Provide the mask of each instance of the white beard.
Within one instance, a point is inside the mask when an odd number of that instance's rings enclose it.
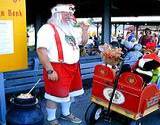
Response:
[[[74,28],[74,26],[75,22],[73,20],[67,21],[62,20],[62,17],[60,13],[55,13],[57,14],[53,15],[52,16],[48,21],[48,23],[52,23],[57,25],[66,35],[73,35],[75,33]]]
[[[73,35],[74,33],[74,28],[72,24],[68,23],[64,24],[58,25],[65,33],[67,35]]]

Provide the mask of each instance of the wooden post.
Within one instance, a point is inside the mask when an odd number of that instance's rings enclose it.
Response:
[[[1,119],[0,124],[2,125],[6,125],[6,104],[5,100],[6,102],[5,98],[5,94],[4,81],[3,73],[0,73],[0,94],[1,92],[0,101],[0,121]]]
[[[115,24],[115,35],[117,38],[117,24]]]
[[[139,25],[137,23],[135,26],[135,33],[137,41],[138,39],[138,34],[139,36],[138,31]]]
[[[99,31],[99,25],[101,24],[97,22],[97,39],[99,35],[98,33]]]
[[[104,10],[104,14],[102,20],[102,42],[106,43],[110,43],[111,39],[111,20],[110,13],[111,1],[109,0],[104,0],[104,4],[103,8]]]

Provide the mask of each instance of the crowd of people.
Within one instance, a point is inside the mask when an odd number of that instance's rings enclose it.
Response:
[[[99,47],[100,42],[100,38],[99,38],[95,35],[93,36],[89,36],[89,38],[87,42],[84,46],[81,47],[81,56],[85,56],[98,55],[99,53],[98,47]]]
[[[150,30],[152,29],[147,28],[142,31],[140,32],[139,33],[137,37],[134,31],[135,30],[131,30],[127,32],[126,32],[125,36],[120,34],[117,35],[117,37],[112,36],[111,40],[111,44],[115,44],[115,43],[120,45],[122,47],[126,46],[123,44],[133,45],[137,43],[141,44],[142,46],[142,48],[152,49],[157,48],[155,47],[159,45],[159,43],[160,35],[157,33]],[[95,55],[99,54],[98,48],[100,44],[101,46],[101,39],[95,35],[96,36],[89,36],[89,38],[85,46],[84,45],[81,49],[83,53],[81,54],[82,56],[85,55],[85,56],[88,55]],[[130,47],[132,47],[131,45]]]
[[[160,61],[159,46],[159,42],[158,35],[154,33],[152,33],[151,29],[148,28],[144,29],[144,33],[141,32],[137,40],[135,34],[132,30],[126,33],[126,37],[123,39],[121,39],[118,41],[119,38],[113,40],[111,43],[113,42],[117,42],[120,46],[122,49],[123,54],[122,55],[124,62],[121,71],[121,73],[126,72],[134,72],[138,74],[143,78],[144,82],[145,83],[149,84],[152,83],[156,83],[159,85],[160,83],[158,82],[160,71]]]
[[[110,41],[117,41],[121,44],[123,44],[124,40],[125,41],[136,43],[140,43],[143,47],[145,47],[149,44],[154,44],[154,46],[157,46],[159,43],[159,37],[160,37],[158,33],[154,32],[150,29],[149,28],[145,28],[143,31],[139,32],[138,36],[136,36],[135,32],[132,30],[128,31],[125,35],[126,36],[118,34],[118,36],[116,37],[112,37],[112,40]]]

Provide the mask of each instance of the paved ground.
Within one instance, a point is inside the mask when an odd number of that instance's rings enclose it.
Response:
[[[77,116],[83,120],[82,124],[80,125],[88,125],[85,122],[85,112],[91,102],[90,103],[91,89],[86,89],[84,94],[83,95],[76,98],[75,97],[75,101],[76,102],[72,103],[72,106],[71,111]],[[156,111],[155,112],[150,114],[142,119],[141,120],[142,124],[141,125],[160,125],[160,111],[158,110]],[[115,116],[116,118],[116,120],[112,120],[111,125],[125,125],[119,121],[123,118]],[[45,118],[46,118],[45,104],[45,100],[43,98],[40,102],[42,103],[40,103],[43,110],[44,115],[45,113]],[[63,125],[75,125],[75,124],[59,119],[60,123]],[[102,120],[95,124],[98,125],[108,125]],[[60,112],[60,108],[58,108],[57,116],[59,116],[61,111]],[[44,125],[48,125],[48,124],[45,119],[45,122]],[[131,124],[134,125],[138,125],[140,124]],[[43,94],[42,95],[43,97]]]
[[[86,125],[84,118],[85,114],[85,112],[90,103],[90,102],[89,98],[91,93],[90,91],[92,90],[88,89],[90,90],[85,90],[85,94],[76,98],[75,97],[75,102],[72,103],[71,112],[83,120],[82,124],[80,125]],[[60,123],[63,125],[75,125],[75,124],[59,119]],[[59,117],[61,110],[60,112],[60,108],[58,108],[57,117]],[[46,109],[45,108],[44,102],[42,102],[42,103],[42,109]],[[46,111],[44,110],[43,111],[45,115],[46,118]],[[46,121],[45,124],[46,125],[48,125]]]
[[[91,89],[87,89],[89,90],[85,90],[85,94],[76,98],[74,103],[72,105],[71,111],[77,116],[83,120],[82,124],[80,125],[88,125],[85,122],[84,118],[85,114],[85,112],[90,103],[90,101]],[[152,113],[145,117],[141,120],[142,124],[140,125],[160,125],[160,111],[155,111],[157,112]],[[64,121],[60,119],[59,120],[62,125],[75,125],[75,124],[67,122],[68,121]],[[125,124],[121,123],[118,121],[113,120],[111,124],[112,125],[123,125]],[[97,125],[107,125],[103,122],[105,121],[99,121],[99,122],[95,124]],[[59,108],[57,115],[58,113],[58,117],[60,113],[60,110]],[[42,103],[42,106],[44,110],[44,103]],[[45,125],[48,125],[46,122]],[[44,112],[46,115],[45,111]],[[121,119],[120,117],[119,119]]]

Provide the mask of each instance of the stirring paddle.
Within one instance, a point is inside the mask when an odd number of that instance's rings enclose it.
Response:
[[[40,81],[41,79],[41,78],[34,84],[34,85],[27,94],[28,96]]]

